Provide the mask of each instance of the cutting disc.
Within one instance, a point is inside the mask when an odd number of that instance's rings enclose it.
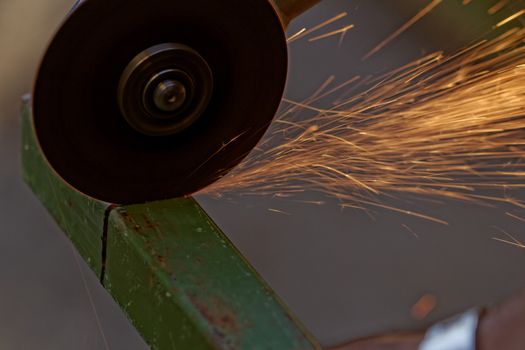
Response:
[[[52,41],[41,64],[33,95],[34,124],[39,142],[48,162],[65,181],[80,191],[92,197],[113,203],[128,204],[164,199],[190,194],[216,181],[244,158],[255,146],[271,122],[280,101],[286,80],[287,60],[286,42],[282,24],[272,5],[266,0],[85,0],[69,15]],[[138,112],[145,123],[141,124],[134,119]],[[164,95],[168,90],[175,95]]]

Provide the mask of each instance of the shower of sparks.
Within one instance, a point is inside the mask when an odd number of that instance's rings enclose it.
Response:
[[[512,190],[525,188],[525,48],[525,29],[514,28],[495,39],[482,41],[450,56],[434,53],[397,69],[382,77],[366,80],[356,77],[334,87],[333,76],[310,98],[301,102],[284,101],[285,105],[263,140],[247,159],[230,173],[203,191],[218,196],[231,192],[239,194],[257,194],[290,197],[309,190],[318,191],[339,199],[342,207],[365,208],[375,206],[442,223],[439,219],[388,205],[380,200],[386,196],[397,198],[396,194],[439,197],[482,203],[506,203],[525,209],[525,203],[511,196]],[[325,108],[327,100],[338,102]]]
[[[289,44],[304,37],[317,31],[343,18],[347,16],[349,14],[346,12],[341,12],[341,13],[309,29],[303,28],[296,33],[287,38],[287,43]],[[350,29],[349,27],[347,30]]]
[[[437,6],[443,1],[441,0],[432,0],[427,6],[420,11],[413,17],[406,22],[398,29],[391,34],[385,39],[376,46],[369,52],[365,55],[364,55],[362,59],[365,60],[369,58],[378,52],[387,45],[398,37],[417,22],[428,14]]]

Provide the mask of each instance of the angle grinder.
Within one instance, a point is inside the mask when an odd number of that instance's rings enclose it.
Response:
[[[85,0],[78,3],[65,20],[48,47],[40,66],[33,93],[33,112],[36,135],[47,160],[59,176],[77,190],[93,198],[117,204],[132,204],[189,195],[219,179],[242,160],[256,145],[270,124],[281,100],[287,73],[287,51],[285,31],[289,21],[320,1],[252,0]]]

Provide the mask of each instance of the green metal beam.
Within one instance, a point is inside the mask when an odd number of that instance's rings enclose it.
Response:
[[[316,341],[292,314],[202,209],[193,198],[182,198],[130,206],[115,206],[87,197],[69,186],[48,165],[37,143],[32,123],[30,100],[26,98],[23,105],[22,121],[23,131],[23,167],[25,179],[85,259],[152,349],[315,349],[320,348]]]
[[[23,175],[26,182],[44,205],[75,246],[80,254],[98,276],[101,271],[101,259],[102,245],[101,234],[103,227],[104,213],[109,204],[94,200],[76,191],[67,184],[53,171],[45,160],[36,139],[33,127],[29,96],[24,96],[22,108],[22,159]]]

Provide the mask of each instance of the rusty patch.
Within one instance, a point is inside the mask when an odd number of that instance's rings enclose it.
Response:
[[[154,230],[158,228],[158,225],[152,222],[148,216],[144,214],[142,215],[145,225],[143,225],[147,228]]]
[[[156,260],[161,268],[165,270],[168,270],[168,267],[166,259],[164,256],[157,254],[156,256]]]
[[[135,221],[133,217],[126,211],[122,211],[120,212],[119,212],[124,221],[127,222],[128,226],[129,227],[134,231],[140,235],[145,237],[145,233],[143,231],[143,227]]]
[[[235,313],[229,308],[218,298],[213,298],[210,304],[202,301],[196,296],[192,295],[190,299],[192,303],[203,317],[208,321],[211,326],[227,331],[227,333],[236,332],[240,331],[241,328],[237,321]]]

